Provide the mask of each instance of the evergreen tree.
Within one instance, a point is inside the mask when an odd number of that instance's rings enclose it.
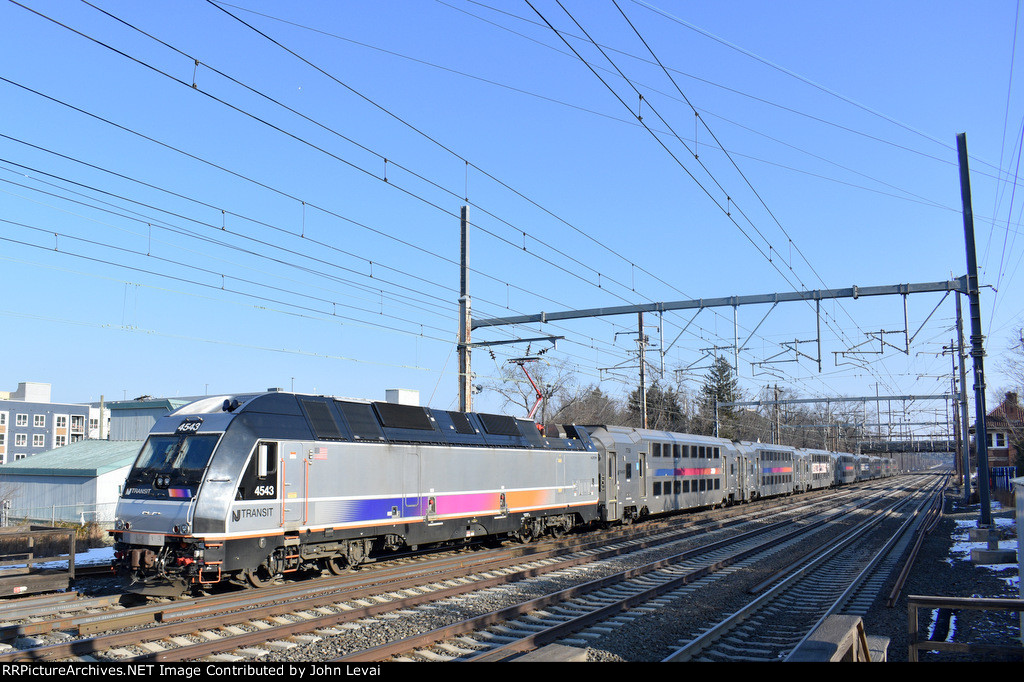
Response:
[[[681,406],[678,392],[673,387],[663,387],[655,380],[647,389],[646,393],[647,417],[648,415],[647,427],[653,429],[677,431],[687,431],[687,422]],[[642,426],[641,396],[639,387],[630,394],[628,401],[627,410],[631,424],[637,426]]]
[[[716,403],[729,402],[737,402],[741,397],[738,385],[738,381],[729,362],[722,356],[718,356],[706,375],[703,382],[698,399],[703,425],[701,431],[707,433],[713,433],[714,425]],[[736,414],[735,409],[731,406],[719,407],[718,414],[720,425],[720,435],[724,437],[731,437]]]

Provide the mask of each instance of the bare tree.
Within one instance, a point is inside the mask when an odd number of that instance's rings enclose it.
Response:
[[[1018,394],[1024,393],[1024,327],[1019,327],[1015,330],[1014,337],[1002,359],[1002,364],[1008,375],[1012,383],[1014,388]]]
[[[997,417],[1000,421],[1000,426],[1007,429],[1011,447],[1015,457],[1011,463],[1016,466],[1018,475],[1024,474],[1024,417],[1024,410],[1021,406],[1019,400],[1024,391],[1024,327],[1019,327],[1015,330],[1014,338],[1003,358],[1003,365],[1014,387],[1003,392],[1005,396],[999,404]]]
[[[557,414],[563,404],[572,402],[579,391],[575,374],[565,362],[551,361],[541,356],[527,356],[516,361],[509,361],[499,367],[499,377],[485,384],[485,388],[499,394],[504,400],[503,409],[521,417],[526,417],[537,403],[540,397],[541,402],[534,416],[535,420],[539,422],[550,421],[553,416]]]
[[[585,387],[574,386],[572,391],[568,386],[559,395],[561,402],[546,421],[557,423],[568,423],[588,425],[611,424],[624,424],[623,408],[619,401],[613,398],[604,392],[596,385],[589,385]]]

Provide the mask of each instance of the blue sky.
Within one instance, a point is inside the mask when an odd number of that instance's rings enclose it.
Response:
[[[943,281],[966,274],[955,135],[966,132],[971,165],[990,396],[1010,386],[999,364],[1023,318],[1019,195],[1015,191],[1023,114],[1016,3],[892,2],[507,2],[466,0],[358,2],[23,2],[0,4],[3,122],[0,132],[0,256],[5,273],[3,388],[25,381],[50,382],[55,400],[77,401],[259,390],[270,387],[379,400],[388,388],[418,389],[424,405],[457,407],[456,354],[460,206],[471,205],[470,289],[475,317],[825,288]],[[822,367],[791,350],[815,356],[816,316],[808,304],[740,307],[740,383],[749,396],[776,382],[803,396],[935,394],[949,389],[950,361],[940,353],[952,337],[953,297],[909,296],[906,325],[900,297],[823,304]],[[564,335],[544,361],[561,361],[614,396],[632,390],[635,360],[635,316],[477,331],[474,341]],[[667,371],[690,367],[687,386],[695,391],[711,348],[734,345],[733,310],[720,309],[646,319],[653,342],[665,337]],[[507,359],[528,352],[522,343],[474,351],[478,383],[490,382]],[[477,396],[479,409],[503,409],[495,394]]]

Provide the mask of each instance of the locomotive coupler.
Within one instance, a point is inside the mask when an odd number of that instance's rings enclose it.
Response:
[[[136,570],[140,568],[151,568],[157,561],[157,554],[151,550],[147,549],[132,549],[130,552],[130,565],[131,569]]]

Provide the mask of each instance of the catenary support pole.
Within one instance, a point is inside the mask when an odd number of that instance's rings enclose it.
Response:
[[[643,322],[643,314],[641,311],[638,315],[638,346],[639,368],[639,402],[641,410],[641,422],[642,428],[648,428],[648,417],[646,391],[646,375],[645,370],[646,356],[645,351],[646,343]]]
[[[960,174],[967,262],[968,271],[967,276],[969,307],[971,322],[971,353],[973,364],[975,399],[976,443],[978,466],[978,485],[981,507],[979,526],[988,528],[991,524],[991,514],[989,494],[985,392],[983,361],[984,353],[980,314],[979,291],[972,205],[965,132],[956,135]]]
[[[470,338],[471,328],[471,304],[468,290],[469,284],[469,206],[463,206],[461,210],[461,266],[459,306],[460,310],[460,322],[458,348],[459,360],[459,410],[465,412],[472,410],[472,386]]]

